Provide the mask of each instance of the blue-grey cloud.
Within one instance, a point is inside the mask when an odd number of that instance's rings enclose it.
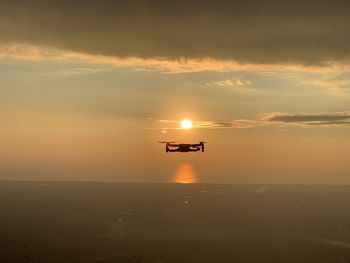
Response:
[[[340,112],[336,113],[325,113],[303,114],[288,114],[278,113],[272,114],[264,120],[270,122],[277,122],[289,124],[293,124],[314,125],[350,125],[350,113],[346,112]]]

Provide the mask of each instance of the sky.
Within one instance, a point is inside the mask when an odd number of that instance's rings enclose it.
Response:
[[[348,159],[350,152],[350,36],[349,19],[350,4],[346,1],[317,0],[295,1],[284,0],[206,1],[184,0],[142,1],[130,0],[126,1],[2,0],[0,4],[0,180],[85,181],[176,182],[279,184],[350,184],[350,171]],[[205,153],[165,153],[165,146],[157,142],[170,140],[182,143],[207,141]],[[187,130],[181,129],[180,123],[183,118],[192,119],[193,127]]]

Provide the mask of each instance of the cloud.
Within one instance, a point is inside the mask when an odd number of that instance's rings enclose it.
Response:
[[[212,86],[212,85],[224,87],[241,87],[248,86],[251,84],[250,80],[237,78],[227,78],[229,79],[221,80],[217,81],[213,83],[207,83],[207,85]]]
[[[349,97],[350,95],[350,77],[347,70],[342,72],[330,72],[322,74],[322,77],[315,78],[311,79],[306,79],[300,80],[302,84],[310,86],[325,88],[330,91],[332,95],[335,95],[344,97]]]
[[[275,0],[261,1],[257,0],[239,1],[220,0],[216,1],[182,0],[175,1],[165,0],[129,0],[121,1],[103,0],[99,1],[67,0],[1,0],[0,5],[0,34],[2,43],[22,43],[102,57],[134,58],[170,61],[212,59],[220,61],[233,61],[239,64],[281,64],[316,65],[323,66],[332,63],[348,64],[350,55],[350,33],[348,11],[349,1],[316,0],[309,0],[296,2],[291,0]]]
[[[233,128],[235,129],[250,128],[262,126],[262,123],[259,121],[254,120],[238,119],[240,120],[235,120],[231,122],[221,122],[209,121],[205,122],[205,121],[195,123],[194,127],[201,128]]]
[[[137,70],[143,70],[154,69],[169,73],[181,73],[207,71],[218,71],[222,72],[239,69],[240,70],[266,70],[267,68],[274,71],[281,68],[273,65],[253,65],[251,64],[241,65],[233,61],[220,61],[212,58],[190,59],[186,59],[182,58],[173,60],[158,58],[123,57],[123,58],[115,56],[99,55],[78,52],[28,44],[10,43],[5,44],[0,42],[0,59],[14,59],[36,61],[56,61],[73,62],[80,61],[92,64],[104,64],[119,67],[128,67]],[[291,65],[286,65],[285,69],[300,71],[300,70],[304,71],[306,69]],[[323,70],[317,67],[313,67],[308,70]],[[337,66],[334,70],[338,70]]]
[[[299,114],[295,114],[273,113],[268,115],[264,120],[268,122],[282,123],[286,124],[307,125],[350,125],[350,112],[337,112],[335,113],[325,113]]]
[[[338,73],[348,71],[349,69],[348,65],[330,64],[326,67],[316,66],[307,66],[287,64],[241,64],[235,61],[229,60],[220,60],[213,58],[201,58],[187,59],[182,57],[177,59],[156,58],[122,57],[91,54],[43,46],[38,46],[26,43],[0,43],[0,59],[13,59],[34,61],[77,62],[85,62],[91,64],[97,64],[110,65],[118,67],[127,67],[136,70],[158,70],[167,73],[182,73],[208,71],[225,72],[239,70],[250,70],[262,72],[270,74],[277,74],[282,72],[285,74],[290,74],[290,72],[301,72],[320,73],[324,72],[328,73],[333,72]],[[239,79],[229,79],[229,81],[238,81],[237,85],[241,84]],[[251,84],[249,80],[244,80],[243,84],[247,85]],[[211,86],[219,84],[217,83],[208,83]]]

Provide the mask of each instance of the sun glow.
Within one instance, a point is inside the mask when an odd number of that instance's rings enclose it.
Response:
[[[190,129],[192,126],[192,121],[188,119],[185,119],[181,121],[181,127],[184,129]]]

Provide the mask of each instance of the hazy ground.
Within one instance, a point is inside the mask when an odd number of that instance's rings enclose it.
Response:
[[[0,262],[142,262],[166,262],[347,262],[350,258],[350,186],[303,186],[299,185],[285,186],[244,185],[166,184],[83,183],[54,183],[0,182]]]

